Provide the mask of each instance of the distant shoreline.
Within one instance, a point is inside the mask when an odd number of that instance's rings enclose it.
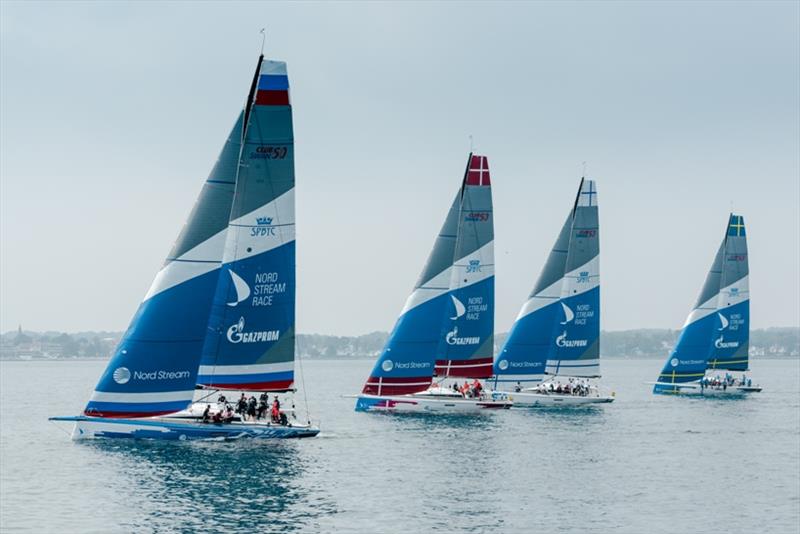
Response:
[[[52,331],[36,332],[19,329],[0,335],[0,361],[77,361],[108,360],[115,350],[124,332],[92,331],[71,334]],[[303,360],[374,360],[379,356],[388,338],[388,332],[373,332],[358,336],[338,336],[319,334],[298,334],[296,340],[297,353]],[[602,357],[612,359],[662,359],[667,357],[677,340],[680,331],[663,329],[639,329],[619,331],[601,331],[600,347]],[[800,327],[775,327],[751,330],[750,343],[750,359],[800,359]],[[506,339],[508,333],[497,333],[494,340],[495,352],[499,351]]]

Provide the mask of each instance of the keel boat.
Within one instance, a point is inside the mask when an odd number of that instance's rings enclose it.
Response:
[[[530,296],[521,309],[504,345],[495,359],[491,383],[496,391],[506,392],[513,400],[515,407],[584,405],[613,402],[615,396],[601,392],[597,381],[600,377],[599,345],[600,329],[599,230],[597,192],[594,181],[582,179],[572,208],[561,230]]]
[[[477,392],[472,395],[458,393],[442,384],[448,378],[485,378],[491,375],[494,319],[494,287],[493,214],[489,168],[486,156],[470,154],[462,182],[417,283],[408,299],[382,352],[356,401],[356,411],[421,412],[472,412],[508,408],[512,404],[502,392],[492,395]]]
[[[308,421],[260,420],[237,415],[226,422],[205,422],[213,412],[206,403],[193,404],[196,394],[204,400],[217,391],[268,392],[286,397],[294,392],[295,326],[295,224],[293,128],[286,63],[267,60],[261,55],[258,62],[243,111],[239,115],[217,161],[173,247],[120,342],[82,415],[50,418],[54,420],[74,422],[73,438],[143,438],[168,440],[311,437],[320,431]]]
[[[734,396],[760,392],[762,388],[745,375],[749,369],[749,271],[746,232],[743,215],[730,214],[725,234],[696,303],[685,323],[675,347],[667,359],[657,381],[653,385],[653,393],[702,395],[707,396]],[[742,372],[738,377],[731,372]]]

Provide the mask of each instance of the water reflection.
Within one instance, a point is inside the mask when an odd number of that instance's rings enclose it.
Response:
[[[99,440],[80,444],[100,456],[96,460],[113,467],[115,479],[114,489],[120,493],[117,497],[128,501],[129,505],[146,504],[132,523],[121,525],[133,531],[145,524],[150,528],[174,531],[215,531],[230,530],[233,524],[238,531],[252,532],[267,529],[285,532],[301,531],[315,524],[319,518],[335,512],[335,507],[325,498],[302,483],[312,462],[298,453],[296,442],[179,442]]]

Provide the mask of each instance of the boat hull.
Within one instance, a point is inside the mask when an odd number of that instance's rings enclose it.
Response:
[[[611,403],[615,400],[615,396],[605,395],[590,395],[586,396],[557,394],[556,393],[550,394],[527,392],[517,392],[509,394],[514,403],[514,407],[521,408],[527,408],[541,406],[583,406],[587,405]]]
[[[653,393],[657,394],[676,395],[685,395],[711,397],[739,397],[754,393],[762,392],[761,386],[730,386],[724,389],[716,387],[708,387],[702,388],[696,384],[681,384],[655,383]]]
[[[72,417],[55,417],[50,419],[56,421],[71,421],[75,423],[72,435],[72,440],[81,440],[101,438],[150,439],[157,440],[233,440],[245,438],[268,439],[282,439],[312,437],[319,433],[319,428],[308,425],[300,425],[284,426],[258,422],[204,423],[197,421],[188,421],[184,419],[158,418],[131,419],[119,418],[101,418],[85,416],[76,416]]]
[[[355,410],[365,412],[387,412],[391,413],[406,412],[428,413],[432,412],[451,413],[474,413],[511,408],[512,404],[507,394],[497,394],[484,398],[477,399],[411,395],[384,396],[362,394],[357,397]]]

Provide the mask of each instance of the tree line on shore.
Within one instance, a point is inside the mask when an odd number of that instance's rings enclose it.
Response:
[[[0,359],[9,360],[57,359],[72,358],[109,358],[123,332],[83,332],[73,333],[24,331],[20,328],[0,335]],[[312,359],[355,358],[367,358],[376,357],[382,349],[388,336],[388,332],[374,332],[357,336],[339,336],[319,334],[298,334],[297,339],[297,349],[301,357]],[[660,329],[638,329],[622,331],[601,332],[601,352],[604,357],[664,357],[676,343],[679,331]],[[800,329],[793,326],[751,330],[750,353],[752,357],[777,357],[800,358]],[[501,333],[495,335],[495,346],[500,348],[508,334]]]

